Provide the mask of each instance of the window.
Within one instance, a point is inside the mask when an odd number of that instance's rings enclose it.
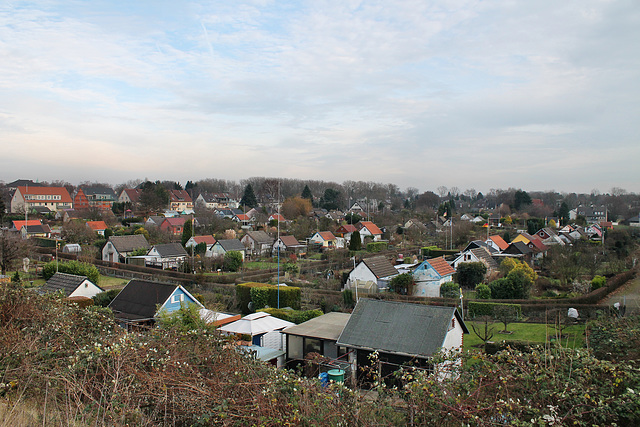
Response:
[[[323,354],[322,347],[322,341],[317,339],[309,338],[305,338],[304,341],[304,353],[305,355],[311,352],[315,352],[321,354]]]
[[[184,294],[173,294],[171,298],[171,302],[174,303],[183,302],[184,300]]]

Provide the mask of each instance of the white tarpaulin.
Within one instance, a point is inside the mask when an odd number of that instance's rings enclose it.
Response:
[[[274,317],[267,313],[263,312],[257,312],[246,316],[234,322],[225,325],[218,328],[219,331],[235,334],[244,334],[253,336],[284,329],[284,328],[295,325],[293,323]]]

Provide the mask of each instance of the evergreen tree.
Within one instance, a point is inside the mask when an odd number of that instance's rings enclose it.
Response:
[[[361,238],[359,231],[358,232],[357,230],[352,233],[349,244],[349,250],[352,251],[357,251],[361,250],[362,245]]]
[[[185,221],[183,229],[182,238],[182,245],[185,246],[188,240],[192,237],[193,233],[193,219],[189,219]]]
[[[240,204],[248,208],[254,208],[258,206],[258,202],[251,184],[247,184],[245,188],[243,196],[241,200]]]
[[[320,201],[320,206],[325,209],[329,211],[338,209],[340,207],[341,197],[341,193],[337,190],[328,187],[325,191],[323,196]]]
[[[563,226],[569,223],[570,219],[570,211],[568,206],[566,202],[562,202],[558,213],[558,217],[560,218],[561,225]]]
[[[303,198],[308,199],[311,201],[313,201],[313,196],[311,191],[307,184],[305,186],[301,194],[302,199]]]
[[[525,207],[532,204],[532,200],[530,196],[527,192],[522,190],[519,190],[515,192],[514,199],[514,206],[513,206],[516,211],[519,211]]]

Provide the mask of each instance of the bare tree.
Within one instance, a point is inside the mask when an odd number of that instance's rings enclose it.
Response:
[[[7,271],[13,268],[15,261],[27,256],[29,247],[27,240],[22,239],[18,233],[14,233],[4,230],[0,230],[0,269],[2,274],[5,275]]]
[[[445,186],[439,186],[438,188],[437,186],[437,191],[441,198],[447,195],[448,193],[448,188]]]
[[[490,316],[486,315],[479,318],[484,324],[476,328],[475,324],[471,323],[472,329],[475,335],[485,344],[493,337],[495,332],[492,320]]]

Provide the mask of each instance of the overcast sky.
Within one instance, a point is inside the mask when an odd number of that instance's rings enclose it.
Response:
[[[24,179],[110,182],[116,184],[137,178],[181,181],[217,178],[238,180],[256,175],[333,181],[367,180],[432,191],[441,185],[487,191],[490,187],[586,192],[620,187],[640,193],[640,2],[636,0],[362,1],[232,1],[186,2],[175,0],[8,1],[0,3],[0,180]]]

